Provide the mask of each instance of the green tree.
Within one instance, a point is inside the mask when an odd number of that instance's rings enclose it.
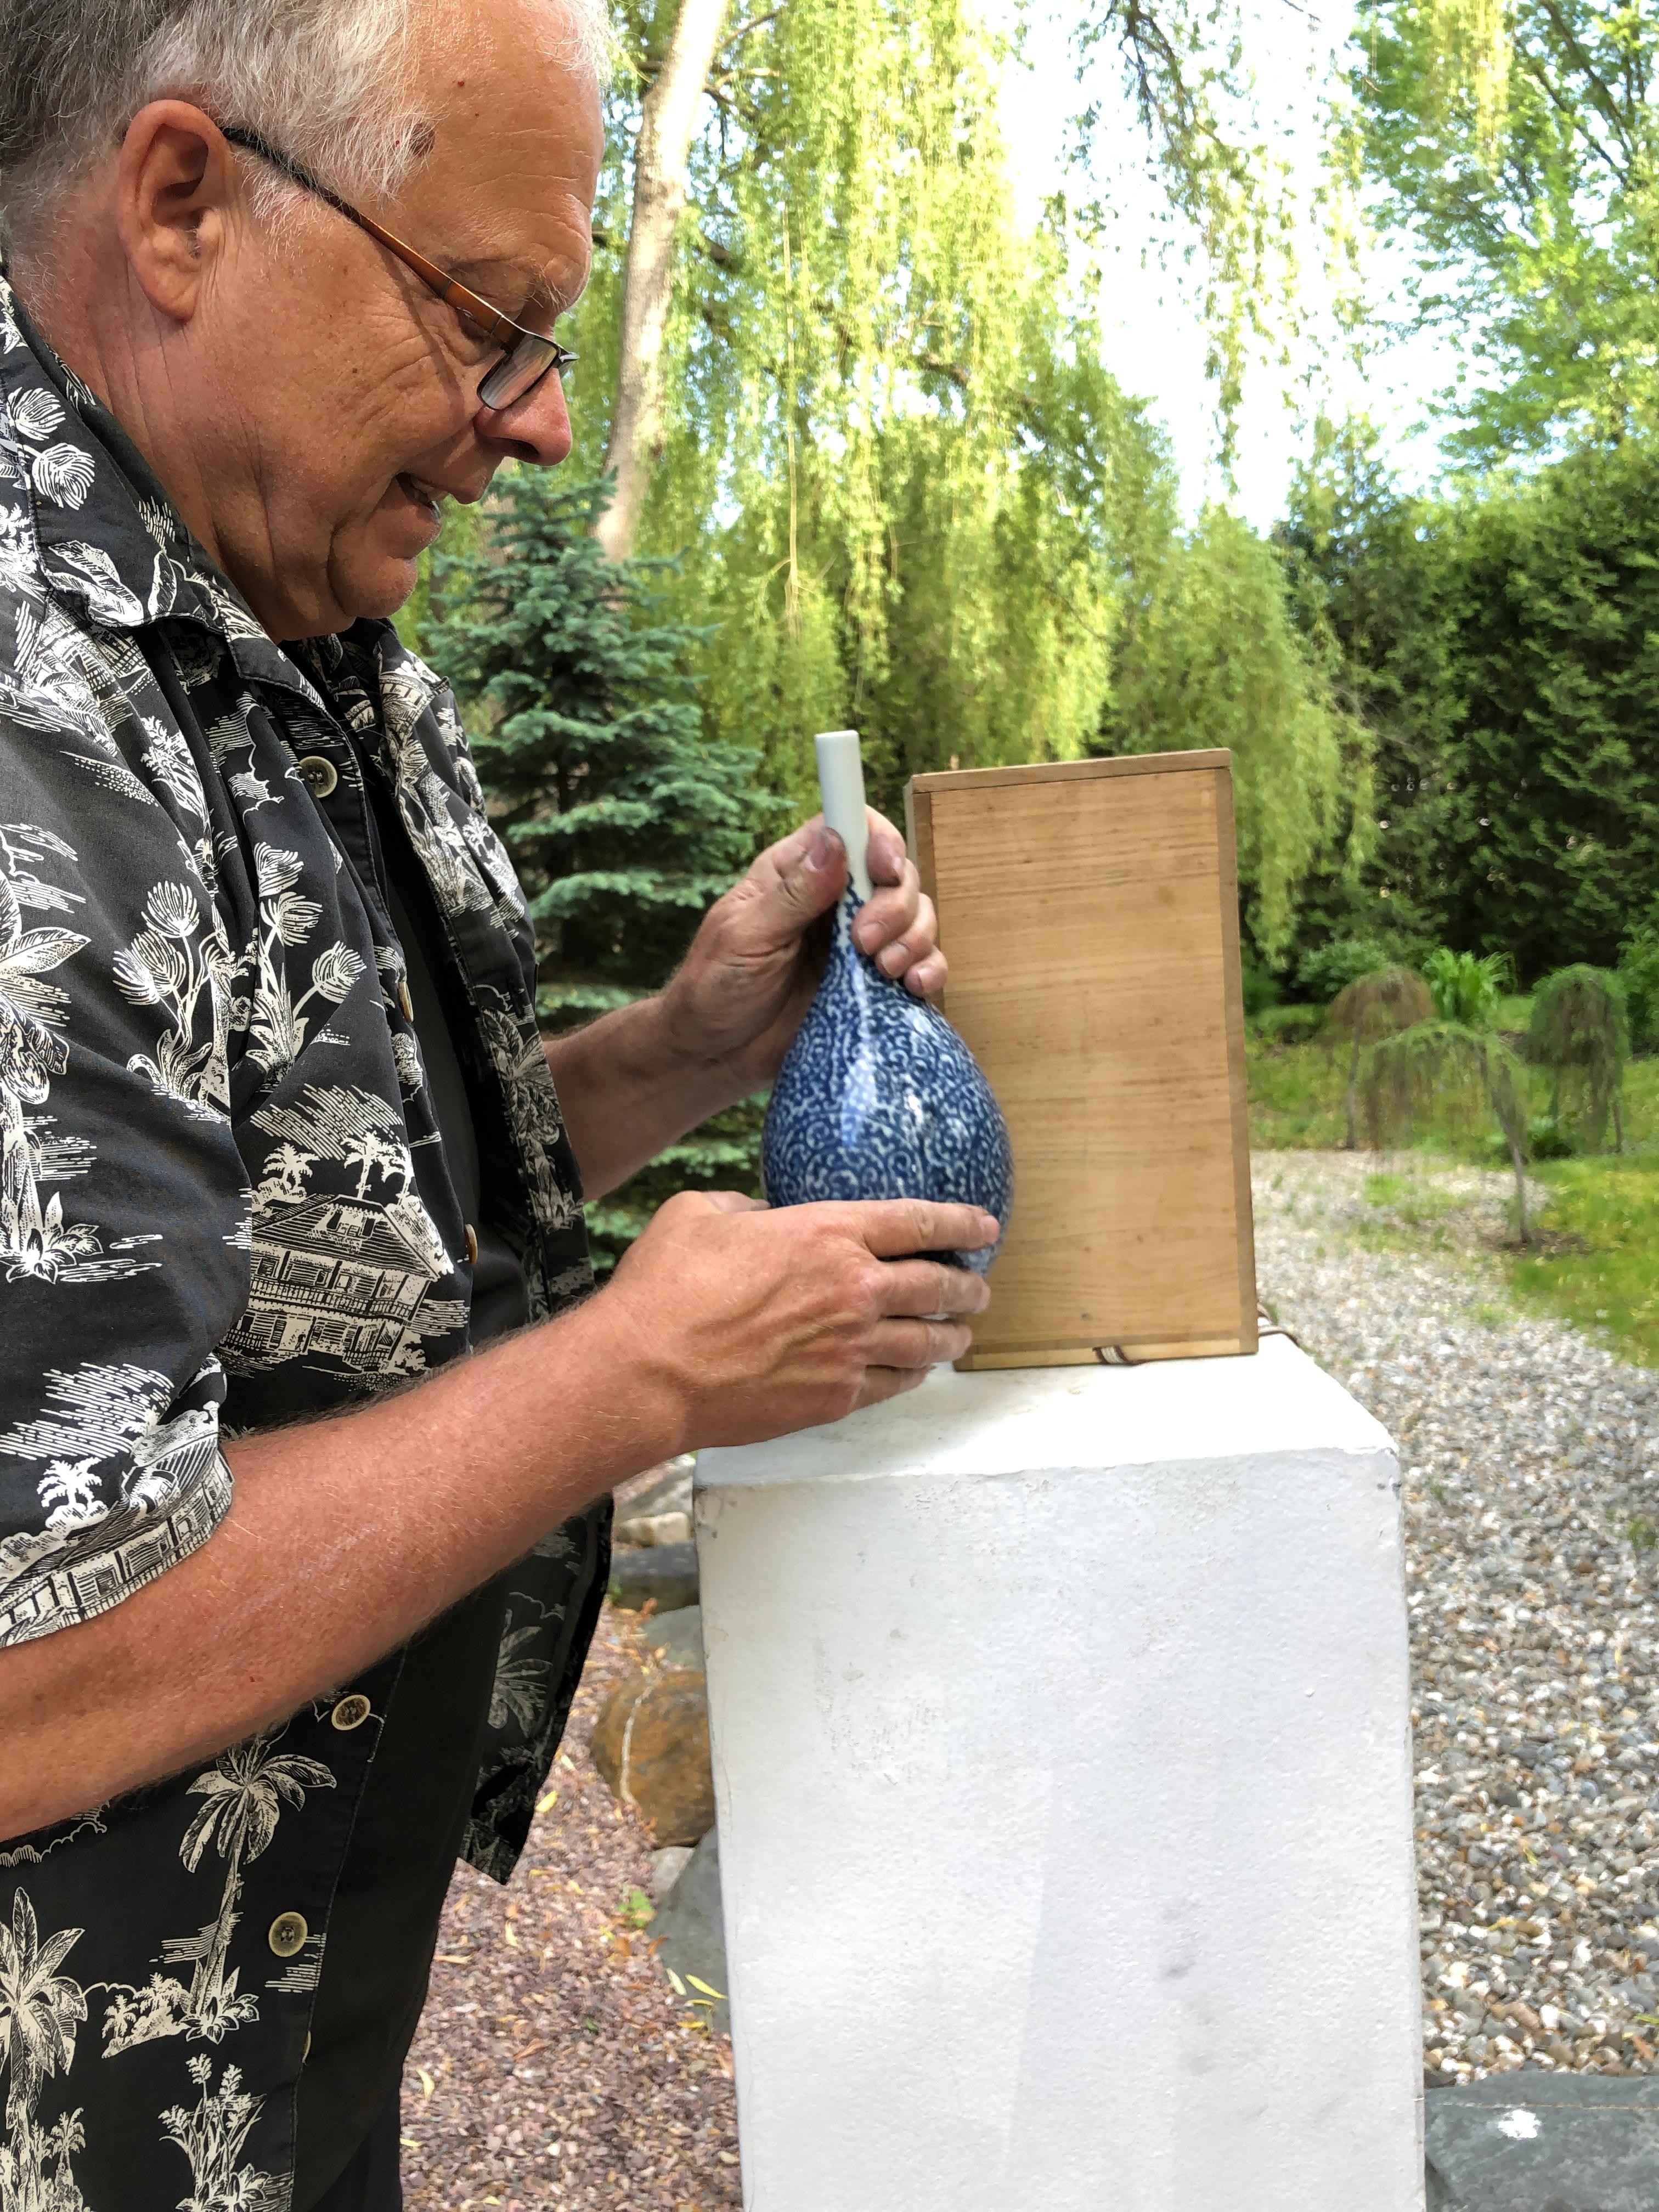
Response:
[[[1659,1047],[1659,923],[1650,908],[1648,915],[1632,923],[1621,939],[1616,970],[1627,1006],[1632,1045],[1639,1051],[1650,1051]]]
[[[1032,238],[1017,225],[996,109],[999,49],[969,0],[799,0],[732,21],[717,52],[686,163],[686,191],[658,359],[660,404],[640,404],[638,364],[620,349],[642,328],[639,299],[626,315],[641,112],[686,10],[638,0],[623,12],[627,69],[615,90],[594,282],[575,319],[582,364],[572,392],[579,465],[596,472],[612,441],[616,392],[626,386],[629,421],[649,430],[650,483],[637,491],[637,544],[684,558],[665,588],[687,620],[708,630],[699,659],[710,729],[763,750],[768,785],[803,802],[812,790],[811,731],[854,720],[863,732],[872,798],[892,809],[904,776],[921,768],[1080,755],[1095,732],[1109,690],[1116,619],[1139,550],[1170,528],[1174,487],[1163,444],[1101,365],[1099,338],[1059,220]]]
[[[662,609],[669,563],[645,558],[612,566],[592,533],[606,487],[514,471],[491,507],[477,550],[438,562],[434,581],[447,612],[432,634],[437,658],[469,708],[474,756],[495,826],[512,854],[528,896],[540,954],[538,1014],[555,1034],[662,988],[675,970],[704,912],[745,867],[776,808],[756,793],[757,755],[705,736],[696,678],[687,667],[702,639]],[[657,1203],[677,1188],[751,1181],[757,1116],[752,1107],[717,1117],[589,1213],[601,1263],[624,1248]]]
[[[1351,1048],[1345,1095],[1346,1148],[1352,1152],[1357,1147],[1357,1111],[1362,1059],[1368,1047],[1435,1018],[1436,1006],[1426,984],[1414,971],[1400,964],[1386,964],[1352,980],[1337,994],[1326,1012],[1325,1031],[1331,1042],[1346,1042]]]
[[[1454,718],[1443,502],[1404,494],[1381,456],[1376,432],[1364,418],[1337,423],[1321,417],[1294,476],[1285,517],[1273,534],[1285,559],[1296,622],[1324,665],[1334,702],[1366,735],[1370,751],[1374,817],[1365,851],[1355,867],[1316,870],[1298,902],[1297,940],[1310,959],[1328,942],[1352,937],[1384,943],[1396,957],[1413,957],[1445,934],[1445,838],[1454,787],[1449,751]]]
[[[1528,1058],[1553,1074],[1552,1117],[1559,1125],[1565,1119],[1574,1124],[1584,1150],[1601,1150],[1611,1118],[1617,1151],[1624,1151],[1620,1094],[1630,1042],[1628,1018],[1622,986],[1615,975],[1580,963],[1553,973],[1541,981],[1534,997],[1528,1040]]]
[[[1470,459],[1557,449],[1564,434],[1610,443],[1659,421],[1659,104],[1653,96],[1659,56],[1659,13],[1622,0],[1361,0],[1356,29],[1362,56],[1352,72],[1364,162],[1387,194],[1380,220],[1413,235],[1424,270],[1417,306],[1421,319],[1455,329],[1480,380],[1444,396],[1456,424],[1449,446]]]
[[[1524,980],[1577,961],[1609,966],[1626,931],[1647,911],[1659,873],[1659,766],[1650,736],[1659,720],[1659,442],[1632,439],[1615,450],[1582,449],[1525,479],[1457,487],[1441,498],[1404,497],[1378,471],[1367,431],[1328,432],[1300,481],[1282,538],[1304,632],[1327,639],[1333,690],[1372,743],[1377,786],[1376,845],[1357,872],[1313,877],[1300,901],[1299,944],[1351,934],[1383,936],[1407,956],[1438,942],[1480,952],[1510,952]]]
[[[1409,1140],[1437,1121],[1468,1132],[1490,1114],[1498,1124],[1515,1177],[1518,1233],[1522,1245],[1531,1243],[1526,1176],[1528,1136],[1524,1068],[1511,1049],[1494,1032],[1443,1019],[1410,1026],[1375,1043],[1361,1067],[1360,1089],[1372,1146],[1379,1151]]]
[[[1455,504],[1443,523],[1453,571],[1448,588],[1451,637],[1450,794],[1440,826],[1445,935],[1455,945],[1511,951],[1523,979],[1576,961],[1610,966],[1629,922],[1646,908],[1659,876],[1659,759],[1652,746],[1659,706],[1659,446],[1632,441],[1614,451],[1581,450],[1527,483]]]
[[[1287,951],[1294,934],[1298,894],[1320,866],[1350,872],[1363,861],[1371,834],[1369,744],[1363,726],[1334,696],[1322,651],[1298,632],[1287,595],[1285,564],[1279,551],[1226,509],[1208,509],[1188,539],[1172,542],[1127,629],[1113,700],[1103,724],[1101,748],[1115,752],[1228,747],[1233,757],[1240,875],[1249,930],[1258,951],[1270,962]]]

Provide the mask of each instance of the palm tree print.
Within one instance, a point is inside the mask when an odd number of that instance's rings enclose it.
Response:
[[[14,1893],[10,1928],[0,1927],[0,2073],[6,2080],[5,2141],[0,2147],[0,2212],[81,2212],[82,2200],[68,2171],[74,2148],[80,2147],[79,2114],[52,2130],[41,2130],[37,2115],[40,2094],[46,2082],[72,2063],[76,2028],[87,2017],[86,1996],[78,1984],[58,1971],[83,1932],[79,1929],[63,1929],[42,1942],[33,1903],[21,1887]],[[49,2179],[44,2170],[47,2158],[56,2159],[58,2173]]]
[[[56,1032],[68,1008],[67,994],[42,979],[85,946],[87,938],[63,928],[23,929],[21,907],[9,879],[0,875],[0,1255],[10,1279],[27,1273],[55,1276],[58,1259],[76,1232],[62,1231],[60,1200],[43,1210],[39,1182],[40,1162],[23,1109],[47,1102],[52,1075],[61,1072],[67,1061],[67,1046]]]
[[[88,938],[59,927],[24,929],[20,888],[38,905],[53,903],[50,888],[27,876],[17,884],[0,872],[0,1266],[9,1280],[26,1276],[50,1283],[98,1281],[136,1274],[154,1263],[125,1256],[106,1256],[94,1224],[65,1223],[61,1194],[43,1202],[41,1187],[46,1173],[38,1120],[25,1111],[47,1103],[52,1079],[67,1064],[67,1045],[59,1034],[69,1006],[68,994],[45,978],[86,946]],[[69,852],[61,842],[15,823],[9,828],[19,838],[33,836],[32,860],[46,849]],[[8,866],[18,848],[7,842]],[[91,1163],[88,1147],[76,1171]]]
[[[172,1939],[166,1948],[165,1963],[193,1965],[189,1989],[174,1978],[156,1975],[143,1991],[130,1987],[117,1991],[102,2022],[107,2057],[141,2043],[183,2033],[191,2040],[220,2041],[231,2029],[258,2018],[258,1998],[238,1991],[239,1974],[225,1970],[246,1868],[263,1853],[275,1836],[283,1804],[299,1808],[309,1790],[334,1787],[331,1771],[313,1758],[273,1752],[269,1738],[254,1738],[226,1752],[191,1783],[187,1794],[205,1799],[180,1843],[180,1856],[187,1870],[197,1871],[210,1844],[227,1865],[221,1905],[215,1920],[193,1936]]]

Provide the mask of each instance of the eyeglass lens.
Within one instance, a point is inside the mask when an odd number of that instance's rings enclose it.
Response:
[[[574,360],[555,341],[526,335],[518,339],[501,361],[485,375],[479,386],[479,398],[486,407],[505,408],[526,394],[556,363],[561,372]]]

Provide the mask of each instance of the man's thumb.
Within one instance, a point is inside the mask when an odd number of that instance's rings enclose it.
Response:
[[[799,843],[799,850],[791,856],[787,845],[779,854],[778,887],[799,913],[811,919],[829,909],[837,900],[848,878],[845,850],[840,837],[819,820],[805,825],[788,843]]]

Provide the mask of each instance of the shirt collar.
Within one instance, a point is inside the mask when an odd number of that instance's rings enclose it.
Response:
[[[204,625],[224,641],[240,674],[316,698],[313,685],[258,622],[241,595],[193,537],[142,454],[113,415],[55,354],[0,272],[0,440],[27,483],[43,583],[75,616],[100,628],[129,630],[163,619],[181,619]]]

